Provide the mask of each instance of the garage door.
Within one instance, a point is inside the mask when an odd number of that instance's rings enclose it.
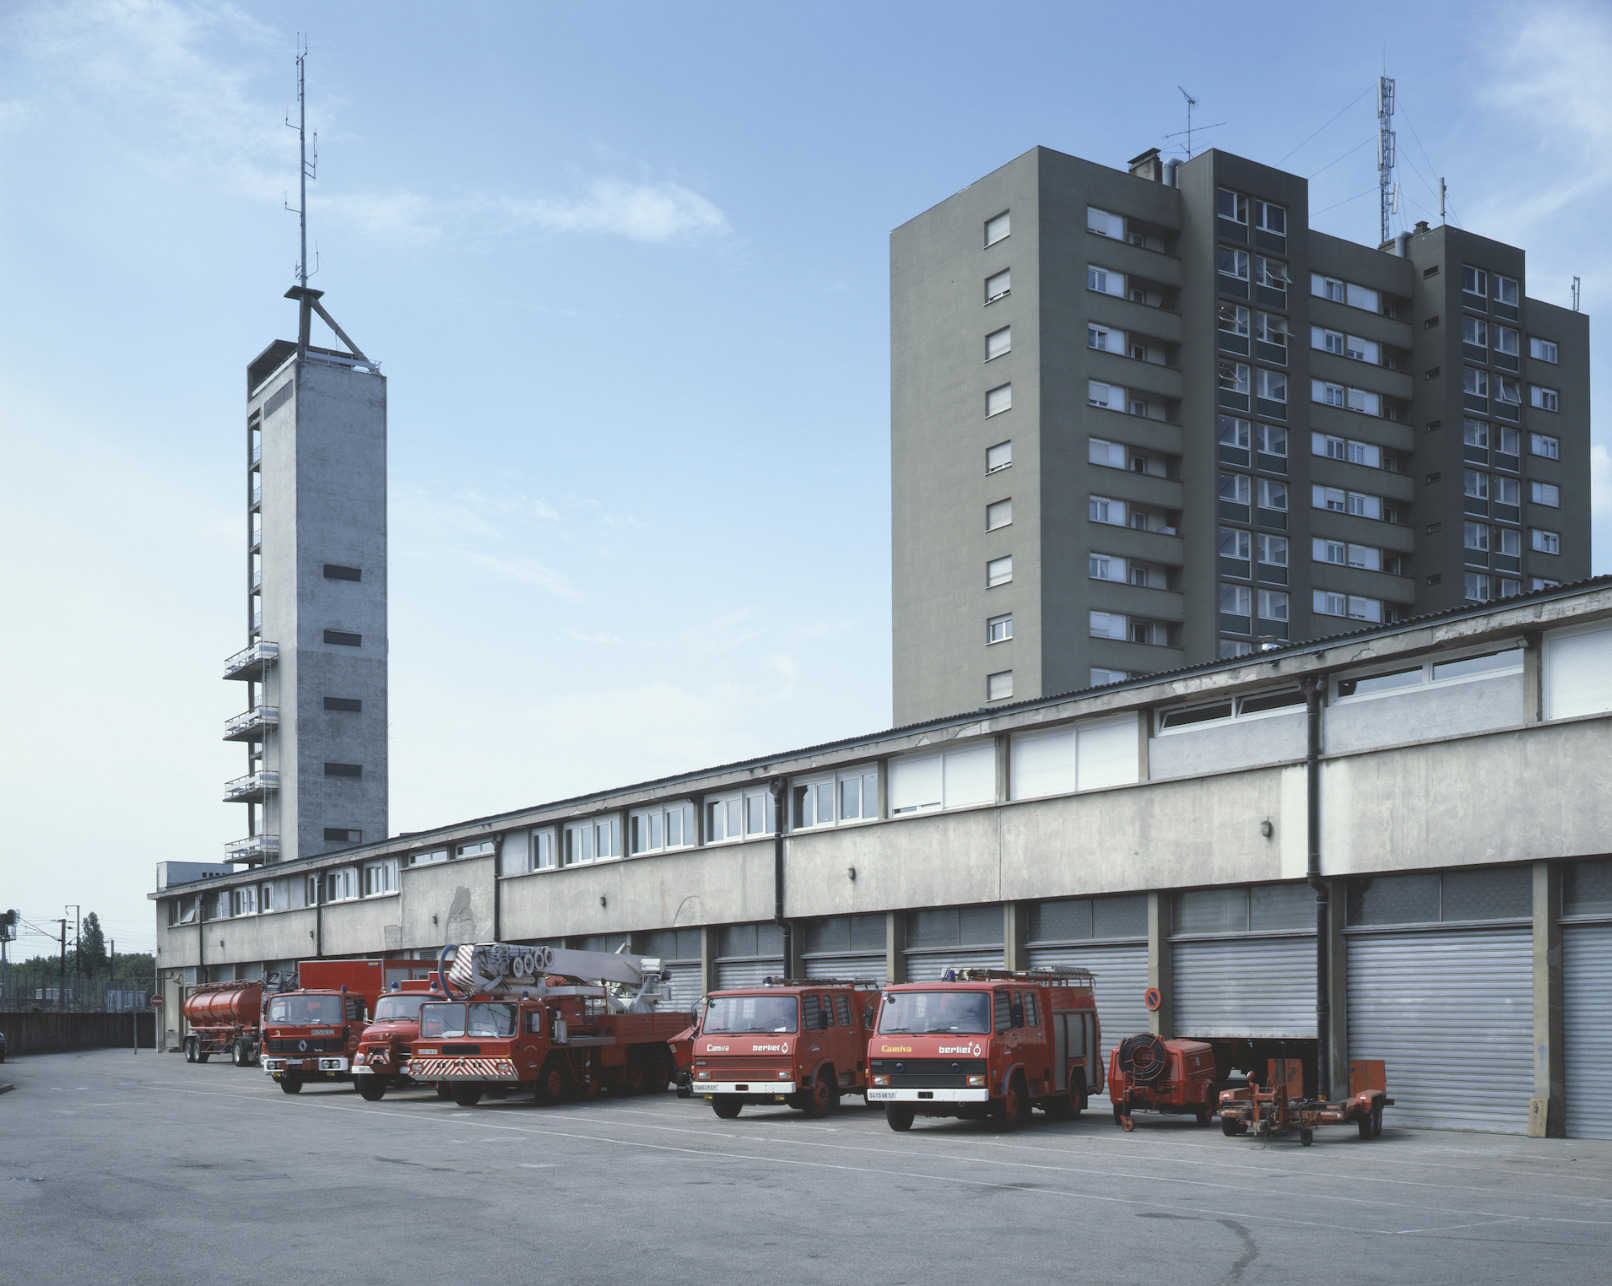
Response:
[[[1562,932],[1563,948],[1564,1061],[1566,1133],[1571,1137],[1612,1138],[1612,1114],[1607,1109],[1612,1100],[1612,924],[1565,925]]]
[[[1102,1057],[1106,1076],[1109,1051],[1124,1037],[1149,1030],[1149,1015],[1143,1000],[1147,985],[1147,949],[1145,941],[1140,943],[1097,946],[1053,946],[1031,947],[1027,952],[1030,968],[1066,965],[1089,969],[1095,976],[1094,988],[1098,1011]]]
[[[1388,1118],[1395,1125],[1526,1133],[1533,1082],[1532,946],[1529,928],[1350,934],[1348,941],[1348,1057],[1384,1059],[1389,1096],[1396,1100]]]
[[[785,963],[782,957],[753,960],[718,960],[717,965],[717,986],[721,989],[758,986],[768,977],[785,977]]]
[[[1312,1039],[1316,1036],[1316,948],[1313,934],[1277,937],[1174,941],[1173,981],[1174,1034],[1183,1037],[1230,1037]]]
[[[886,957],[883,952],[809,956],[803,959],[809,977],[818,979],[871,980],[882,985],[887,980]]]
[[[977,968],[1003,969],[1004,955],[1001,948],[969,950],[965,949],[933,952],[907,952],[906,957],[907,980],[912,981],[929,981],[941,979],[947,969]]]
[[[669,977],[666,985],[671,999],[662,1005],[663,1010],[689,1011],[702,994],[700,962],[694,961],[662,964]]]

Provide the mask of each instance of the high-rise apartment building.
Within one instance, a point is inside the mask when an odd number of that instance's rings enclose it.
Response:
[[[1149,151],[1121,171],[1038,146],[892,233],[892,481],[895,722],[899,724],[1251,652],[1265,640],[1295,641],[1580,579],[1590,574],[1588,318],[1528,296],[1524,250],[1451,227],[1421,225],[1377,247],[1310,230],[1306,180],[1217,150],[1178,164]]]
[[[322,292],[295,286],[287,295],[300,304],[299,340],[273,343],[248,366],[246,435],[247,513],[247,647],[227,661],[224,678],[247,683],[246,711],[228,721],[224,738],[247,746],[248,772],[227,785],[225,801],[247,805],[247,837],[228,846],[227,860],[243,863],[286,861],[381,838],[388,834],[386,474],[386,384],[377,367],[351,344],[319,302]],[[308,341],[314,312],[327,322],[351,352],[315,347]]]

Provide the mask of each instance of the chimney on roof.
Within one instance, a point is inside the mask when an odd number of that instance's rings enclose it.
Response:
[[[1422,220],[1415,223],[1415,232],[1419,234],[1428,232],[1430,226],[1427,220]]]
[[[1129,161],[1129,172],[1134,176],[1156,182],[1163,182],[1163,167],[1158,148],[1152,148]]]

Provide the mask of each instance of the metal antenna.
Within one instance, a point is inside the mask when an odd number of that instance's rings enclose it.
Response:
[[[308,48],[305,36],[299,33],[299,51],[296,59],[299,120],[294,126],[287,117],[285,125],[299,132],[299,206],[293,211],[299,215],[300,233],[300,257],[295,269],[298,286],[306,288],[309,277],[317,272],[317,263],[311,273],[308,267],[307,242],[307,180],[316,177],[317,163],[317,131],[313,137],[312,158],[309,157],[309,143],[306,127],[305,92],[305,64]],[[287,211],[294,209],[286,204]]]
[[[1192,113],[1197,101],[1184,88],[1178,85],[1178,89],[1182,94],[1186,102],[1187,126],[1185,133],[1186,139],[1186,159],[1190,160],[1192,156]]]
[[[1572,311],[1576,312],[1580,311],[1581,291],[1581,279],[1577,274],[1572,278],[1571,293]]]
[[[1442,224],[1446,217],[1446,184],[1445,180],[1442,176],[1439,181],[1439,216]]]
[[[1390,223],[1395,155],[1395,134],[1392,128],[1395,98],[1395,80],[1382,75],[1378,87],[1378,117],[1379,123],[1378,160],[1380,195],[1381,229],[1380,243],[1386,243],[1391,239]]]

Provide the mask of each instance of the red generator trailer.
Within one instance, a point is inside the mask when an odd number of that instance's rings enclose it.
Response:
[[[403,958],[370,960],[309,960],[298,964],[298,989],[271,996],[264,1007],[262,1067],[286,1094],[299,1093],[306,1082],[352,1082],[352,1061],[373,1009],[390,984],[428,975],[432,965],[429,961]]]
[[[255,979],[197,985],[189,990],[181,1008],[189,1031],[182,1041],[185,1062],[205,1063],[214,1055],[229,1055],[234,1066],[248,1066],[257,1062],[260,1054],[263,983]]]
[[[973,968],[948,970],[944,980],[886,986],[869,1049],[869,1103],[883,1103],[891,1129],[908,1131],[917,1115],[989,1119],[1008,1132],[1029,1121],[1032,1105],[1058,1120],[1077,1116],[1104,1082],[1092,973],[1083,969],[1060,967],[1025,971]]]
[[[706,1099],[720,1119],[734,1119],[746,1104],[784,1104],[804,1111],[808,1117],[821,1117],[838,1107],[842,1093],[866,1094],[869,1022],[879,994],[873,981],[775,979],[756,987],[719,990],[708,995],[693,1048],[692,1095]]]
[[[1271,1059],[1265,1085],[1253,1081],[1246,1087],[1223,1091],[1218,1098],[1223,1133],[1230,1138],[1250,1133],[1262,1139],[1296,1135],[1303,1146],[1311,1146],[1316,1126],[1355,1123],[1360,1140],[1381,1137],[1383,1109],[1395,1101],[1386,1094],[1385,1063],[1381,1060],[1351,1060],[1349,1064],[1349,1092],[1346,1098],[1332,1101],[1303,1097],[1303,1068],[1298,1059]]]
[[[1163,1038],[1147,1032],[1125,1038],[1110,1051],[1109,1091],[1115,1122],[1128,1132],[1134,1128],[1134,1113],[1139,1110],[1194,1116],[1200,1125],[1208,1125],[1215,1111],[1216,1060],[1214,1048],[1206,1042]]]
[[[389,1089],[412,1088],[421,1085],[411,1075],[411,1047],[419,1032],[420,1006],[429,1001],[447,999],[434,971],[429,978],[401,981],[377,1000],[352,1061],[352,1072],[359,1093],[367,1101],[380,1101]],[[448,1098],[447,1086],[438,1084],[439,1097]]]

